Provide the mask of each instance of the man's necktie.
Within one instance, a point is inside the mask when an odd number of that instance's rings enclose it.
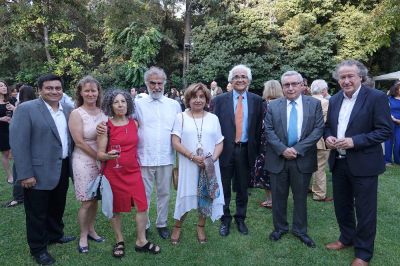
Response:
[[[298,133],[297,126],[297,116],[296,103],[295,101],[291,101],[290,103],[292,106],[290,113],[289,119],[288,136],[288,146],[290,147],[294,146],[297,142]]]
[[[242,133],[243,114],[243,107],[242,100],[243,96],[241,95],[239,95],[235,113],[235,122],[236,130],[235,141],[236,143],[241,141]]]

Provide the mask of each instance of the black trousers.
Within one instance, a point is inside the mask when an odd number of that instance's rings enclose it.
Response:
[[[27,240],[32,255],[37,255],[47,250],[47,246],[49,242],[53,242],[63,237],[63,232],[64,224],[62,220],[65,208],[66,198],[69,182],[68,176],[69,174],[69,166],[68,159],[63,159],[61,174],[58,185],[52,190],[46,190],[24,189],[24,202],[26,217]]]
[[[308,189],[311,177],[312,174],[305,173],[301,173],[298,169],[296,160],[286,160],[283,170],[279,173],[270,175],[271,181],[271,187],[273,207],[273,219],[274,229],[287,232],[289,228],[287,220],[287,204],[289,193],[289,187],[292,191],[294,204],[293,205],[293,215],[292,232],[296,235],[302,235],[307,234],[307,197]]]
[[[15,164],[14,162],[13,167],[13,174],[14,178],[13,189],[13,195],[12,200],[19,201],[23,201],[24,199],[24,191],[23,187],[22,187],[20,182],[17,182],[17,176]]]
[[[221,167],[221,175],[223,188],[224,192],[224,196],[225,204],[223,209],[224,213],[221,218],[221,222],[226,223],[231,223],[232,217],[230,210],[231,193],[232,187],[236,194],[236,209],[235,220],[241,220],[243,221],[246,217],[248,198],[248,192],[247,190],[249,182],[250,174],[250,169],[248,159],[248,152],[247,145],[235,145],[234,151],[231,162],[225,167]]]
[[[346,159],[337,159],[332,173],[334,204],[335,212],[340,231],[340,235],[339,240],[346,245],[354,245],[355,252],[355,256],[369,262],[373,255],[375,235],[376,235],[377,213],[377,198],[378,176],[370,176],[356,177],[351,174]]]

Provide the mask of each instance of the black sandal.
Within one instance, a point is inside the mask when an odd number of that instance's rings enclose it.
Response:
[[[161,251],[160,247],[148,241],[145,245],[141,247],[136,245],[135,247],[135,251],[138,252],[145,252],[153,254],[159,254]],[[158,251],[157,249],[156,251],[157,247],[159,248]]]
[[[125,254],[125,250],[124,241],[119,241],[121,242],[116,243],[113,248],[113,257],[120,258],[124,256]]]

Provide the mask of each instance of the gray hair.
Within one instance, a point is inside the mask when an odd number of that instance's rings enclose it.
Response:
[[[120,94],[124,97],[127,103],[127,112],[124,116],[130,116],[133,112],[134,109],[133,102],[131,95],[127,92],[120,89],[117,89],[114,88],[107,90],[104,96],[104,98],[102,102],[101,109],[103,110],[104,114],[110,117],[114,116],[115,114],[112,107],[115,97]]]
[[[167,78],[165,71],[161,68],[153,66],[152,65],[144,74],[144,80],[146,85],[148,86],[149,77],[153,75],[161,76],[164,80],[164,85],[165,85]]]
[[[327,89],[328,91],[328,85],[325,80],[321,79],[317,79],[319,80],[314,80],[311,85],[311,92],[313,95],[320,94],[321,94],[324,89]]]
[[[281,79],[281,83],[283,83],[283,79],[288,76],[297,76],[299,80],[299,82],[303,82],[303,78],[301,74],[296,71],[292,70],[290,71],[286,71],[286,72],[282,74]]]
[[[284,96],[281,84],[276,80],[270,80],[264,83],[264,88],[262,98],[265,100],[270,100],[279,98]]]
[[[230,84],[233,78],[233,72],[239,69],[242,69],[246,71],[247,73],[247,77],[250,83],[252,80],[252,76],[251,69],[245,65],[244,64],[240,64],[235,66],[229,71],[228,80],[228,81]]]
[[[364,64],[357,60],[351,59],[348,60],[345,60],[340,63],[336,65],[334,72],[333,71],[332,76],[335,80],[339,80],[339,74],[338,72],[341,67],[346,66],[357,66],[358,70],[358,74],[361,78],[363,83],[366,79],[368,74],[368,70]]]

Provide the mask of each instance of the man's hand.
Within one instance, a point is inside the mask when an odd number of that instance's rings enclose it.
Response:
[[[336,148],[339,149],[344,149],[342,150],[350,149],[354,147],[354,144],[352,138],[344,138],[342,139],[337,139],[335,145]]]
[[[286,148],[284,152],[281,154],[288,160],[292,160],[297,158],[297,151],[292,147],[290,148]]]
[[[325,141],[327,148],[332,149],[336,149],[336,145],[335,147],[337,139],[337,138],[333,136],[329,136]]]
[[[99,123],[96,127],[96,132],[98,136],[102,135],[107,133],[107,127],[105,122],[103,122]]]
[[[31,188],[36,185],[36,181],[35,177],[32,177],[21,181],[21,185],[22,187],[27,189]]]

